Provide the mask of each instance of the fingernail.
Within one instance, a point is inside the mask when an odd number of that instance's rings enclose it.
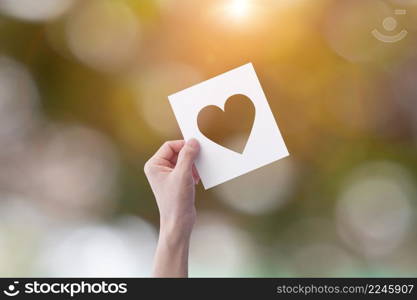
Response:
[[[189,140],[188,140],[186,144],[192,147],[193,148],[198,148],[199,146],[199,144],[197,140],[193,138]]]

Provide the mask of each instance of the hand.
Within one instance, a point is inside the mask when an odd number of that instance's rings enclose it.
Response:
[[[180,230],[191,231],[191,228],[195,221],[196,212],[194,203],[195,191],[195,186],[199,181],[199,177],[193,163],[199,152],[199,144],[194,138],[186,143],[182,140],[165,142],[163,145],[145,165],[145,172],[156,199],[160,214],[160,218],[161,226],[173,226]]]
[[[200,179],[194,165],[194,162],[199,152],[199,144],[194,138],[185,143],[183,140],[166,142],[145,165],[144,170],[156,199],[160,215],[160,234],[155,261],[154,275],[159,276],[187,276],[187,268],[189,240],[196,216],[195,203],[195,186]]]

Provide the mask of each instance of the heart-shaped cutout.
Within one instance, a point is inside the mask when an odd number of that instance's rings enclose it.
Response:
[[[255,117],[255,108],[253,102],[246,96],[239,93],[228,98],[224,106],[224,111],[218,106],[212,105],[204,107],[198,114],[197,121],[200,132],[212,141],[222,146],[239,153],[243,153],[252,129]]]

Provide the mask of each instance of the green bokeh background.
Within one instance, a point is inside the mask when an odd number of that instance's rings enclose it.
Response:
[[[199,184],[196,199],[198,219],[190,253],[190,276],[416,276],[417,262],[416,212],[417,148],[417,2],[362,0],[347,1],[325,0],[310,1],[234,0],[197,1],[187,0],[156,1],[146,0],[29,1],[5,0],[0,6],[0,160],[0,258],[1,276],[149,276],[158,227],[158,210],[143,172],[144,162],[167,140],[182,139],[167,99],[168,95],[248,62],[253,63],[290,153],[290,157],[206,191]],[[406,29],[409,35],[395,43],[380,42],[371,33],[374,28],[389,36]],[[392,32],[383,27],[383,19],[393,17],[399,22]],[[395,15],[395,9],[406,9],[406,15]]]

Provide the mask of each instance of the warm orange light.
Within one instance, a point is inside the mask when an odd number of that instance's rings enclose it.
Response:
[[[248,14],[250,10],[250,0],[230,0],[230,4],[229,2],[227,6],[227,11],[230,15],[231,16],[236,19],[240,19],[248,15]]]

